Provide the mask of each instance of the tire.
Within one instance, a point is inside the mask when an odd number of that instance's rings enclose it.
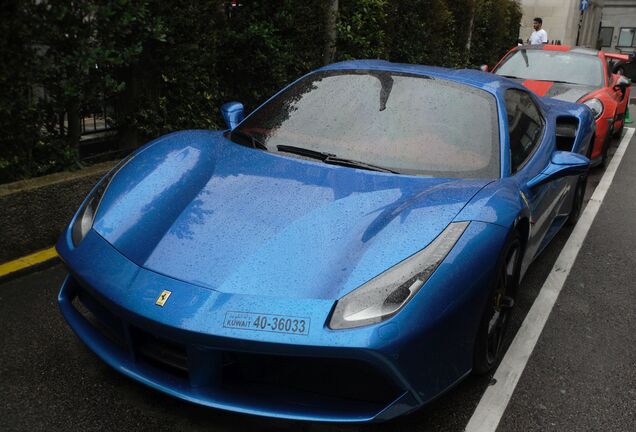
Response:
[[[621,65],[620,67],[616,68],[614,72],[615,73],[620,75],[624,75],[624,69]]]
[[[509,237],[498,261],[497,275],[489,294],[488,299],[482,317],[475,344],[473,363],[473,373],[477,375],[484,375],[490,372],[498,363],[501,357],[504,338],[510,319],[510,315],[518,289],[521,259],[523,252],[519,234],[514,230]]]
[[[607,162],[610,145],[613,132],[612,131],[608,131],[605,139],[603,145],[602,155],[601,160],[599,166],[604,167],[606,166]]]
[[[566,222],[566,225],[570,226],[574,226],[577,222],[582,212],[583,204],[587,182],[587,174],[579,177],[576,187],[574,195],[572,207],[570,213]]]
[[[592,155],[594,148],[594,144],[596,141],[596,135],[594,135],[590,143],[589,144],[588,150],[586,155],[590,160],[592,159]]]
[[[620,128],[619,128],[613,133],[613,137],[618,138],[621,136],[624,129],[625,124],[625,120],[623,117]]]

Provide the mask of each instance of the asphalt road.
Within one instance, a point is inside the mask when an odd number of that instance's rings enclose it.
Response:
[[[624,157],[561,293],[499,427],[499,431],[636,431],[636,225],[636,139],[633,139]]]
[[[491,379],[470,377],[444,396],[416,413],[384,424],[350,425],[296,422],[261,418],[224,412],[192,405],[151,390],[114,372],[84,346],[65,323],[57,308],[56,295],[65,273],[60,264],[47,269],[29,274],[0,285],[0,431],[91,431],[95,430],[186,431],[462,431]],[[636,390],[634,312],[636,297],[632,289],[636,274],[634,243],[633,213],[625,212],[623,195],[631,186],[630,199],[636,204],[634,164],[628,165],[629,160],[636,162],[636,143],[632,143],[631,155],[623,163],[608,197],[608,204],[603,206],[563,292],[499,427],[498,431],[521,430],[635,430]],[[570,232],[564,228],[532,266],[523,281],[508,341],[512,339],[542,286]],[[604,172],[596,168],[590,175],[587,194],[588,199]],[[611,275],[616,277],[599,278],[598,274]]]

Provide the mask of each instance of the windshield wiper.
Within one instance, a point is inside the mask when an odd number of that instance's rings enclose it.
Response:
[[[299,147],[283,145],[278,145],[277,149],[282,152],[292,153],[311,158],[316,159],[328,164],[338,165],[375,171],[393,173],[398,174],[398,172],[379,166],[360,161],[348,159],[340,158],[333,154]]]
[[[566,84],[579,85],[583,85],[585,84],[580,84],[566,81],[556,80],[537,80],[535,81],[549,82]]]
[[[345,159],[334,156],[330,156],[323,160],[324,163],[351,167],[370,170],[375,171],[398,174],[398,172],[387,168],[376,165],[370,164],[365,162],[349,159]]]
[[[267,146],[263,143],[253,136],[247,133],[240,130],[235,129],[230,132],[230,136],[237,136],[246,139],[250,142],[252,148],[260,149],[264,150],[268,150]]]
[[[335,156],[334,154],[308,149],[300,147],[283,145],[278,145],[276,150],[283,152],[291,153],[323,161],[327,158]]]
[[[516,76],[510,75],[502,75],[496,74],[499,76],[511,79],[523,79],[521,78]]]

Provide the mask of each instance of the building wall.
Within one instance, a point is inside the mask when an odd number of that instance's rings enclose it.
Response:
[[[606,0],[603,10],[602,17],[602,27],[613,27],[613,34],[610,47],[603,47],[604,50],[615,52],[632,52],[636,47],[631,48],[625,47],[617,47],[619,40],[620,28],[636,28],[636,1],[632,0]],[[633,38],[636,42],[636,37]]]
[[[601,20],[604,0],[592,0],[587,11],[582,16],[579,8],[580,0],[521,0],[523,14],[519,37],[526,41],[533,30],[532,25],[534,17],[541,17],[543,21],[543,27],[548,34],[548,41],[559,41],[565,45],[575,45],[577,41],[577,34],[579,30],[579,22],[581,22],[581,31],[579,37],[579,46],[595,47]]]
[[[604,6],[604,1],[591,1],[588,9],[581,15],[581,27],[579,37],[578,45],[593,48],[600,48],[598,40]]]

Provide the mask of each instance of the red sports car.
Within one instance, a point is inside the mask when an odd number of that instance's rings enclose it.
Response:
[[[624,119],[630,93],[630,81],[625,77],[612,73],[609,64],[609,59],[617,56],[597,50],[561,45],[516,46],[508,52],[492,71],[496,74],[521,81],[524,86],[539,95],[587,105],[593,111],[596,121],[596,135],[589,155],[593,165],[605,164],[611,137],[620,134],[624,126]]]

